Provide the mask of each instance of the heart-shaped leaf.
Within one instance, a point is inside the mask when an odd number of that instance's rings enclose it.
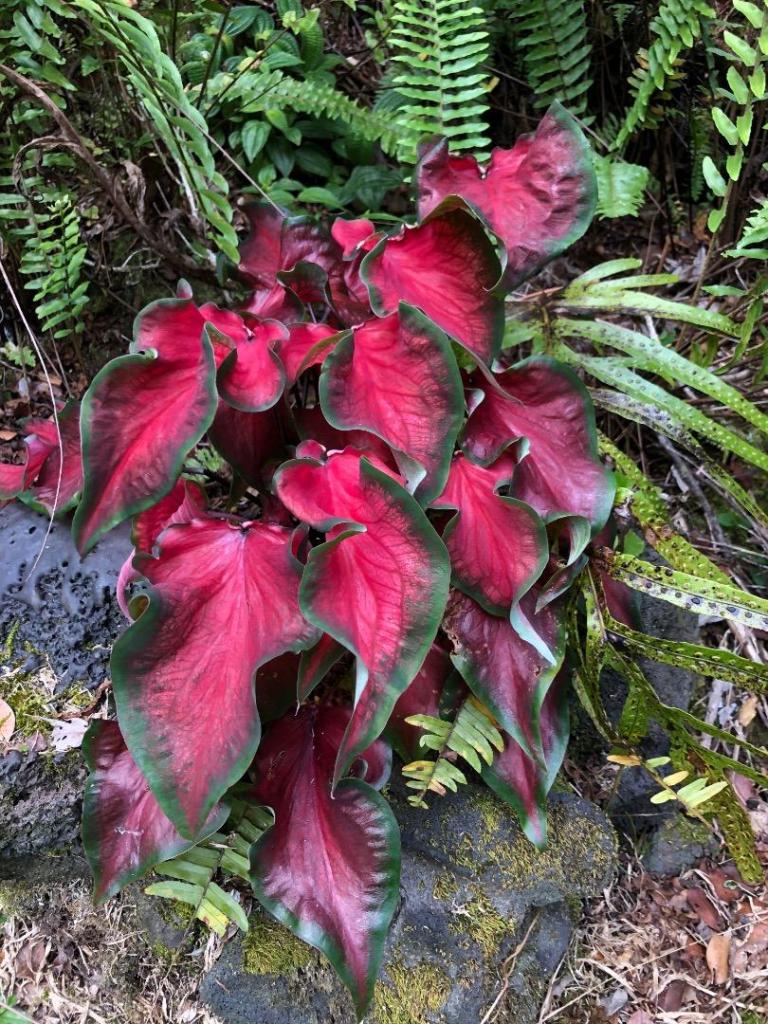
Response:
[[[325,953],[351,992],[360,1018],[364,1015],[371,1000],[387,933],[399,896],[400,858],[399,828],[387,803],[368,783],[358,778],[342,780],[331,790],[337,752],[349,720],[348,708],[304,708],[296,715],[288,715],[270,727],[256,759],[253,799],[274,809],[275,822],[251,848],[251,879],[255,894],[264,907],[302,939]],[[380,782],[386,749],[380,741],[363,754],[366,776]]]
[[[55,510],[57,514],[70,509],[82,487],[83,481],[80,429],[80,404],[71,400],[57,415],[58,423],[58,434],[54,419],[44,421],[34,420],[27,423],[25,429],[28,454],[26,479],[24,492],[20,496],[26,503],[50,513]],[[39,471],[35,472],[34,466],[39,466]]]
[[[489,164],[482,169],[474,157],[450,155],[447,140],[441,139],[428,146],[422,156],[416,173],[419,195],[419,214],[425,218],[449,196],[458,196],[473,208],[504,245],[506,252],[504,283],[510,289],[536,271],[544,262],[559,254],[585,233],[593,217],[596,203],[596,179],[588,144],[576,121],[559,103],[554,103],[541,121],[534,135],[521,138],[511,149],[494,148]]]
[[[228,816],[228,808],[218,805],[211,810],[202,828],[192,839],[182,837],[160,808],[147,783],[128,750],[116,722],[93,719],[85,736],[82,749],[90,773],[86,785],[83,803],[83,844],[94,878],[94,897],[99,904],[162,861],[175,857],[221,827]]]
[[[465,433],[463,447],[469,457],[484,466],[490,465],[513,443],[524,440],[517,450],[518,462],[514,473],[512,494],[519,499],[530,504],[546,521],[566,515],[579,515],[589,520],[595,532],[602,528],[610,512],[614,490],[613,474],[603,465],[598,455],[594,408],[586,388],[572,371],[556,361],[543,357],[532,357],[498,375],[499,389],[485,387],[485,396],[471,415]]]
[[[452,209],[434,216],[417,227],[403,227],[399,234],[384,238],[362,261],[361,275],[368,288],[372,310],[380,317],[396,312],[401,301],[418,308],[451,337],[484,363],[489,364],[499,350],[503,328],[503,302],[493,291],[500,274],[500,267],[492,245],[479,222],[463,209]]]
[[[352,449],[331,455],[325,463],[312,459],[299,459],[285,464],[274,477],[277,494],[298,519],[327,534],[327,542],[311,550],[301,585],[301,603],[306,617],[358,656],[355,709],[339,753],[336,780],[342,778],[352,761],[382,732],[397,699],[418,672],[435,636],[446,601],[450,569],[447,551],[419,506],[383,464]]]
[[[298,595],[302,567],[292,554],[292,531],[272,524],[200,518],[188,524],[173,526],[160,535],[158,558],[138,555],[133,564],[148,579],[148,607],[114,645],[111,665],[118,716],[127,744],[165,813],[184,836],[193,836],[223,792],[243,775],[258,746],[260,730],[253,680],[258,667],[287,650],[297,651],[311,645],[318,635],[300,614]],[[210,728],[213,715],[217,729]]]
[[[344,335],[325,361],[320,382],[321,405],[330,425],[343,430],[365,429],[380,437],[395,450],[403,474],[409,481],[409,487],[422,504],[428,504],[443,488],[464,411],[463,388],[455,358],[446,335],[416,309],[401,302],[399,312],[382,319],[371,320]]]
[[[439,508],[455,508],[457,512],[442,534],[451,558],[453,583],[494,615],[507,615],[512,607],[540,576],[548,560],[548,544],[545,524],[529,505],[498,493],[500,487],[511,481],[515,468],[513,460],[504,456],[489,468],[479,466],[458,454],[453,461],[445,490],[433,504]]]
[[[81,416],[84,480],[82,497],[73,521],[73,534],[79,550],[85,553],[107,531],[124,519],[149,507],[170,491],[179,475],[185,458],[211,423],[216,409],[215,363],[203,316],[190,298],[159,301],[147,307],[137,318],[131,354],[113,359],[99,372],[83,398]]]
[[[219,367],[217,378],[219,396],[233,408],[245,412],[259,412],[269,409],[278,401],[284,390],[286,379],[282,363],[276,353],[277,346],[288,338],[288,329],[276,320],[259,320],[250,317],[245,335],[223,343],[214,337],[214,351]]]

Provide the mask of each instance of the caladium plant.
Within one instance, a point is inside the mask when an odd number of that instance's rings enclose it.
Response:
[[[83,485],[72,531],[83,554],[116,524],[133,516],[134,553],[120,574],[119,599],[130,622],[111,655],[117,723],[94,723],[85,749],[91,771],[84,811],[85,843],[101,898],[222,826],[230,790],[271,809],[275,821],[250,850],[252,891],[267,910],[332,960],[362,1015],[368,1007],[399,892],[399,840],[395,819],[379,789],[389,774],[391,744],[406,759],[420,754],[413,715],[452,715],[466,699],[483,703],[505,746],[483,777],[514,810],[534,843],[546,842],[545,799],[562,759],[567,734],[564,597],[586,545],[606,524],[613,498],[613,476],[598,458],[594,412],[586,389],[570,369],[542,356],[511,365],[501,350],[504,293],[585,231],[594,207],[595,180],[583,135],[560,107],[548,113],[534,136],[495,153],[486,169],[467,157],[451,157],[442,141],[427,146],[417,172],[419,220],[384,232],[367,220],[337,220],[330,229],[266,205],[252,207],[238,271],[254,291],[239,310],[197,303],[188,285],[139,314],[130,351],[102,368],[83,398],[81,416]],[[234,485],[229,505],[185,477],[187,458],[198,443],[210,443],[230,466]],[[31,444],[28,467],[18,467],[3,497],[51,480]]]

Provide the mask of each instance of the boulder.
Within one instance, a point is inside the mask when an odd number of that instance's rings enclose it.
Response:
[[[37,728],[38,719],[50,716],[58,703],[76,697],[88,704],[90,691],[108,678],[111,644],[126,624],[113,596],[119,568],[131,549],[127,526],[110,534],[84,560],[79,557],[72,542],[67,521],[55,522],[46,538],[48,519],[19,504],[0,509],[0,531],[3,537],[3,556],[0,574],[0,696],[10,703],[20,726],[26,717],[30,728]],[[79,750],[58,753],[33,742],[27,748],[0,753],[0,877],[3,860],[66,850],[79,835],[81,799],[85,772]]]
[[[597,895],[610,882],[615,866],[615,836],[607,819],[592,805],[570,794],[555,794],[550,803],[550,840],[544,852],[537,852],[522,833],[511,811],[487,790],[471,785],[442,800],[436,797],[428,811],[410,808],[398,782],[389,795],[402,829],[403,863],[400,906],[387,944],[384,967],[367,1024],[466,1024],[480,1021],[495,1004],[495,1024],[534,1024],[550,978],[568,946],[584,898]],[[201,985],[201,996],[225,1024],[355,1024],[355,1015],[350,998],[325,959],[259,911],[252,914],[249,934],[231,941]]]

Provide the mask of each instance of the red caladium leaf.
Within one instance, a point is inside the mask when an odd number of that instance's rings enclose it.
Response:
[[[90,772],[83,800],[83,844],[94,878],[94,898],[99,904],[162,861],[175,857],[224,825],[229,812],[225,806],[219,805],[211,810],[204,825],[193,839],[182,837],[160,808],[146,781],[129,752],[116,722],[93,719],[83,741],[83,754]]]
[[[420,714],[439,717],[444,708],[446,694],[450,691],[449,707],[457,707],[466,691],[462,683],[458,686],[447,686],[448,680],[458,679],[447,651],[433,643],[421,668],[402,695],[398,698],[386,728],[386,736],[406,763],[424,756],[424,748],[420,746],[419,740],[424,733],[420,727],[411,725],[404,720],[410,716]]]
[[[253,679],[258,667],[287,650],[297,651],[312,644],[318,635],[302,617],[297,600],[302,567],[292,554],[292,531],[275,525],[204,518],[169,528],[160,536],[158,558],[139,554],[134,563],[148,582],[148,607],[114,645],[111,664],[118,717],[128,745],[165,813],[184,836],[195,835],[218,798],[244,773],[258,746],[260,731]],[[211,729],[211,715],[215,713],[216,729]]]
[[[505,737],[505,750],[496,756],[491,766],[483,770],[483,779],[498,796],[510,805],[515,812],[527,837],[541,850],[546,844],[547,832],[546,799],[562,763],[569,736],[569,721],[566,678],[561,672],[548,691],[540,711],[540,726],[544,764],[531,759],[511,736]]]
[[[506,618],[490,615],[468,596],[458,591],[452,591],[448,601],[443,627],[454,646],[453,662],[476,697],[488,707],[501,725],[517,742],[528,756],[536,758],[541,756],[543,739],[539,727],[540,710],[546,694],[562,662],[565,644],[565,629],[561,610],[551,603],[539,612],[535,612],[536,595],[531,591],[521,599],[521,611],[553,656],[553,661],[521,636]]]
[[[419,194],[419,215],[424,218],[449,196],[458,196],[471,206],[502,242],[506,250],[505,285],[510,289],[532,274],[547,260],[559,254],[585,233],[593,217],[596,200],[596,180],[588,144],[576,120],[557,102],[549,110],[540,123],[534,135],[521,138],[511,149],[494,149],[487,167],[481,168],[474,157],[449,155],[447,140],[438,140],[423,152],[416,174]]]
[[[210,425],[216,409],[215,365],[213,350],[203,317],[191,299],[162,300],[147,307],[137,318],[131,354],[112,360],[97,375],[83,398],[81,418],[84,477],[83,493],[73,523],[73,534],[80,552],[87,551],[107,531],[127,517],[150,507],[173,487],[187,455]]]
[[[351,992],[360,1018],[365,1014],[371,999],[387,933],[399,897],[400,845],[398,825],[386,801],[363,779],[345,779],[330,790],[339,745],[350,717],[347,708],[306,708],[277,722],[266,735],[255,761],[256,781],[252,798],[274,810],[275,822],[251,848],[251,879],[255,894],[264,907],[303,940],[324,952]],[[363,755],[368,764],[366,774],[380,772],[380,742]]]
[[[323,323],[298,323],[290,326],[288,336],[279,347],[279,355],[284,366],[288,384],[294,384],[301,372],[312,366],[321,364],[332,347],[328,339],[337,337],[339,332]]]
[[[349,220],[342,218],[337,218],[333,223],[331,230],[332,237],[341,248],[343,259],[352,260],[361,248],[368,250],[374,246],[366,245],[375,233],[375,226],[369,219],[357,219]]]
[[[296,691],[296,696],[299,703],[305,700],[346,652],[346,648],[332,637],[324,633],[316,645],[311,649],[302,653],[300,661]]]
[[[234,344],[228,344],[228,338],[221,340],[214,336],[214,353],[219,369],[217,379],[219,396],[232,407],[243,412],[259,412],[270,408],[278,401],[284,390],[286,379],[282,363],[276,354],[276,346],[288,339],[288,329],[276,320],[259,320],[250,317],[245,336],[233,338]]]
[[[517,364],[497,377],[501,389],[485,387],[485,395],[468,420],[463,445],[465,452],[475,461],[486,466],[492,463],[513,443],[523,439],[525,444],[518,446],[519,460],[514,473],[513,494],[530,505],[548,521],[566,515],[579,515],[589,520],[595,532],[602,527],[610,513],[614,490],[614,476],[601,462],[598,453],[594,409],[586,388],[570,369],[546,357],[533,357]]]
[[[431,218],[415,228],[403,227],[399,234],[382,239],[362,262],[361,277],[368,287],[372,309],[379,317],[395,312],[402,301],[419,308],[444,331],[485,364],[490,363],[498,351],[503,330],[503,301],[493,290],[500,274],[500,267],[492,245],[479,222],[463,209],[453,209]]]
[[[439,508],[456,508],[457,512],[442,534],[451,557],[453,584],[470,595],[488,611],[497,615],[507,615],[512,607],[540,576],[547,563],[549,554],[546,529],[542,520],[528,504],[498,494],[499,488],[511,481],[515,468],[513,460],[505,456],[488,468],[480,467],[459,454],[453,461],[445,490],[433,504]]]
[[[208,429],[208,438],[222,456],[248,484],[260,489],[270,481],[274,467],[286,457],[286,445],[294,444],[297,439],[290,414],[282,401],[264,412],[252,413],[242,412],[220,402],[213,422]]]
[[[393,455],[387,444],[374,434],[361,430],[341,431],[331,426],[323,414],[320,406],[297,408],[293,410],[294,419],[299,433],[304,441],[314,440],[327,450],[342,450],[347,447],[351,447],[362,453],[371,455],[390,469],[397,472],[397,465]]]
[[[27,503],[48,512],[62,513],[71,508],[82,487],[83,479],[80,432],[80,403],[70,401],[58,414],[58,433],[55,420],[31,421],[26,424],[28,453],[26,493],[21,496]],[[39,470],[36,474],[33,468],[39,464]]]
[[[457,364],[448,339],[442,331],[416,309],[401,302],[399,312],[382,319],[371,320],[342,336],[325,361],[320,381],[321,406],[330,425],[343,430],[364,429],[378,435],[394,449],[401,470],[418,500],[425,506],[443,489],[464,411],[463,387]]]
[[[150,508],[141,513],[133,521],[132,532],[133,550],[121,568],[116,587],[116,593],[118,604],[124,615],[130,619],[134,617],[131,613],[127,596],[127,589],[131,583],[139,579],[142,574],[132,564],[137,552],[152,554],[155,543],[163,530],[168,526],[189,522],[203,513],[207,507],[207,497],[203,487],[191,480],[183,478],[178,480],[169,494]]]
[[[381,733],[397,699],[420,669],[437,631],[446,600],[450,570],[447,551],[419,506],[382,463],[348,448],[322,462],[305,458],[286,463],[275,476],[276,493],[298,519],[327,534],[327,542],[311,550],[302,581],[301,604],[306,617],[357,655],[356,707],[339,752],[336,779],[341,778],[353,760]]]
[[[296,316],[287,316],[291,303],[291,293],[302,303],[325,302],[328,294],[330,276],[342,281],[341,249],[326,230],[302,217],[290,218],[274,207],[266,204],[253,204],[246,209],[251,231],[240,247],[239,273],[254,287],[254,294],[248,304],[248,310],[259,315],[294,320]],[[325,272],[321,275],[316,274],[318,269]]]
[[[24,488],[27,475],[27,469],[26,464],[22,463],[15,464],[7,463],[2,463],[0,466],[0,502],[7,502],[17,497]]]

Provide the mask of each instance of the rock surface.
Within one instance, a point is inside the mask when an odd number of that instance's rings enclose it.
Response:
[[[496,1024],[534,1024],[547,983],[567,947],[584,898],[597,895],[610,880],[615,866],[615,834],[606,819],[593,805],[570,795],[554,795],[550,809],[550,845],[539,854],[522,834],[511,812],[489,792],[472,785],[422,811],[409,807],[400,791],[389,795],[402,828],[403,866],[400,907],[386,948],[385,967],[367,1024],[468,1024],[480,1021],[496,1000]],[[355,1016],[349,997],[322,956],[310,950],[260,913],[255,913],[247,937],[231,941],[201,987],[201,996],[226,1024],[354,1024]],[[520,942],[523,946],[511,963],[507,960]]]
[[[718,849],[718,842],[709,825],[688,817],[683,812],[677,812],[662,823],[650,836],[648,846],[641,858],[643,867],[652,874],[669,877],[677,876],[689,869],[698,861]]]
[[[126,624],[113,596],[119,568],[131,549],[127,528],[115,531],[82,561],[74,548],[66,521],[54,523],[34,570],[49,520],[19,505],[12,505],[0,510],[0,531],[3,537],[3,555],[0,567],[0,694],[15,711],[18,723],[24,703],[30,702],[30,714],[45,717],[47,700],[77,692],[86,695],[108,677],[111,644]],[[0,862],[44,851],[63,851],[79,836],[81,799],[85,770],[78,750],[58,755],[49,749],[38,752],[14,750],[0,755]]]

